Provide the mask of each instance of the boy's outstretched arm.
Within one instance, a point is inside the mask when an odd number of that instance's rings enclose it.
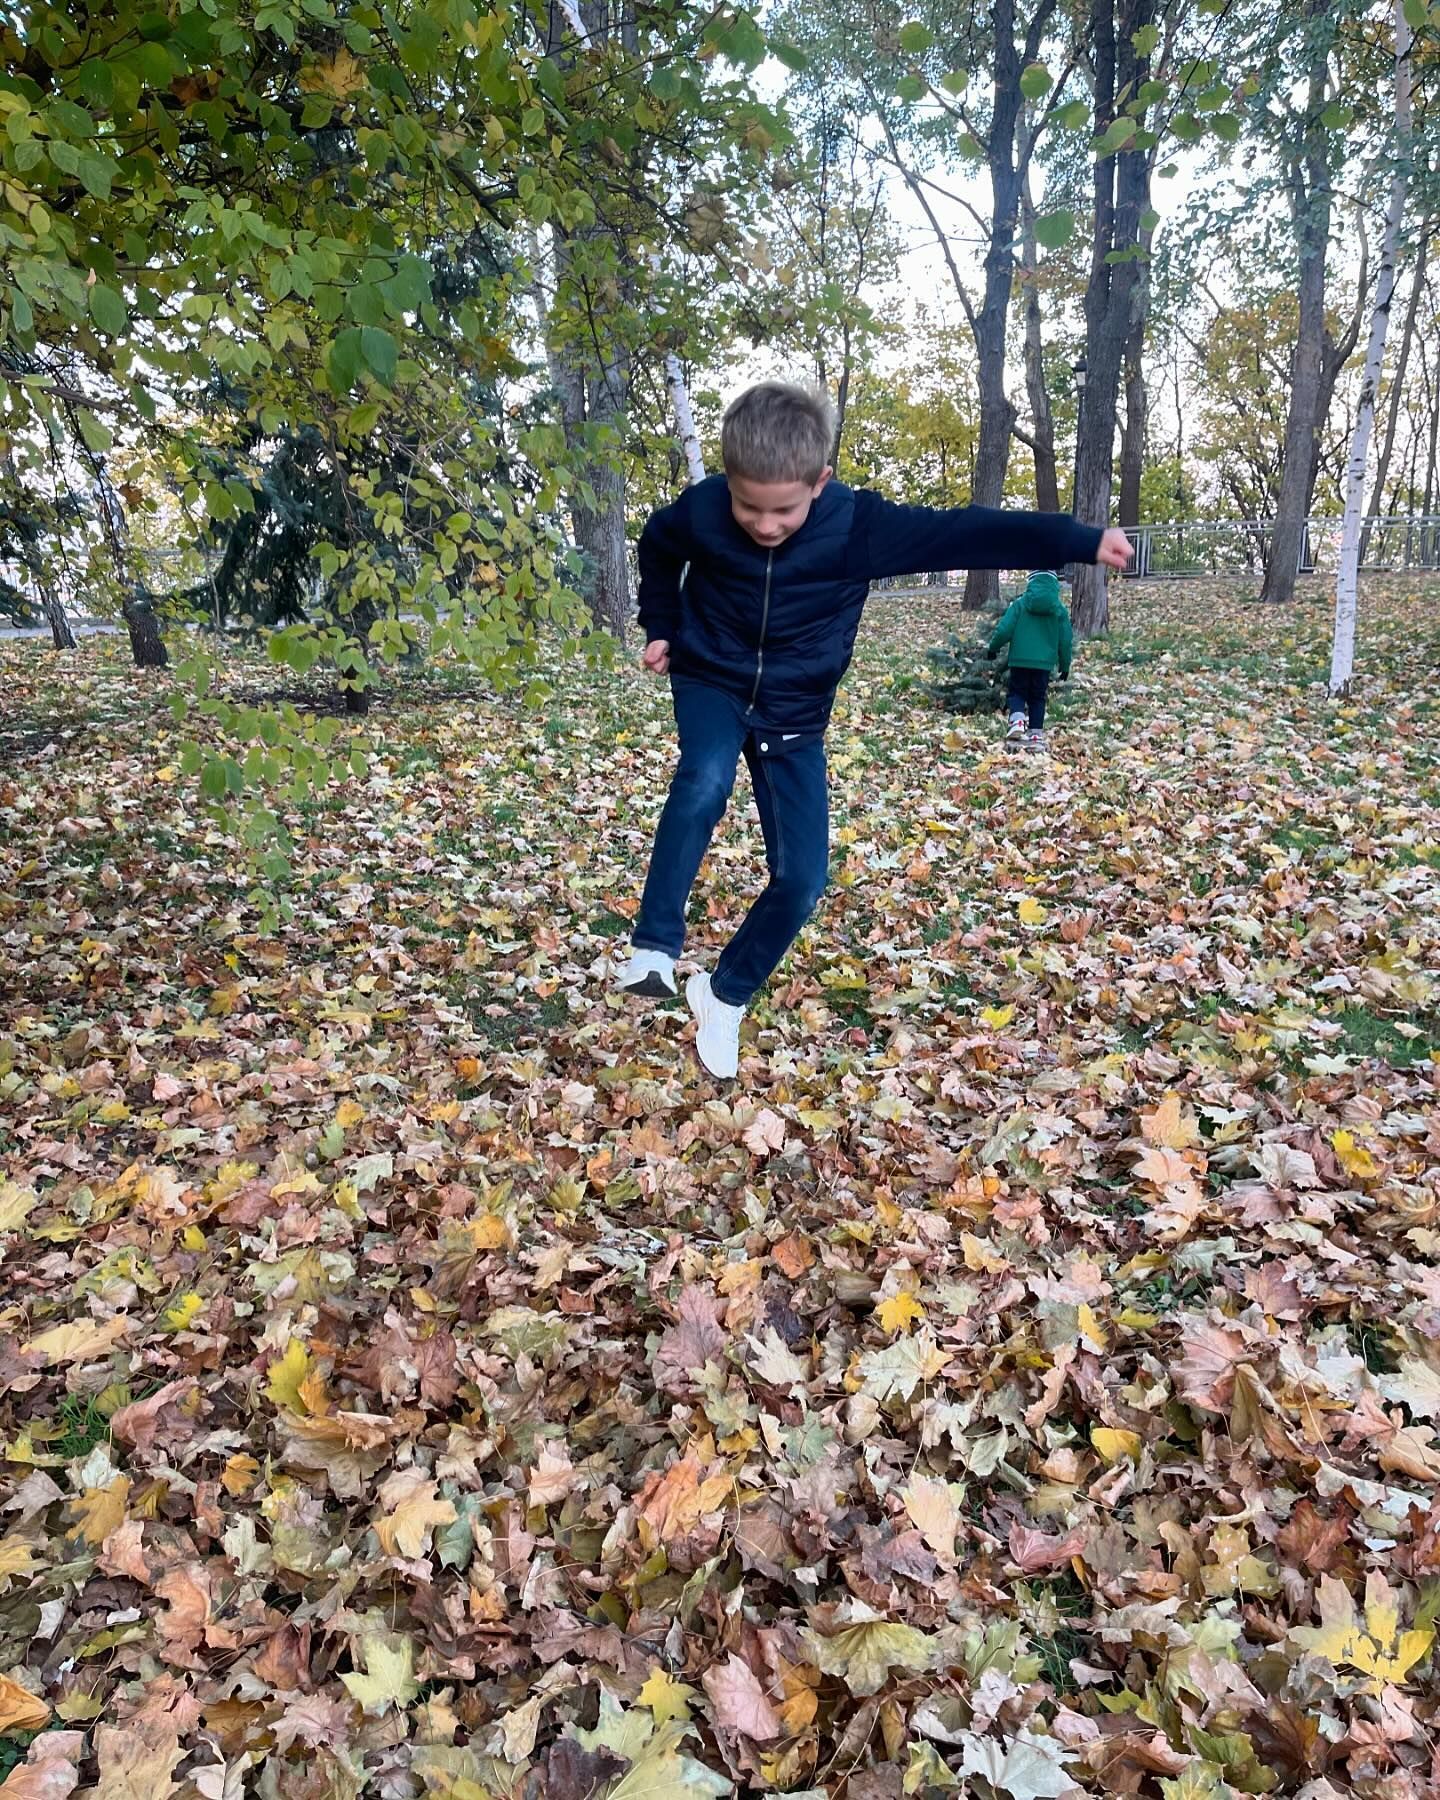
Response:
[[[653,513],[643,529],[637,546],[639,623],[646,642],[643,663],[652,673],[663,674],[668,670],[668,651],[679,623],[681,585],[692,551],[687,508],[683,494],[679,500]]]
[[[943,509],[896,504],[869,490],[858,493],[851,551],[862,566],[857,572],[871,579],[925,570],[975,568],[1056,569],[1067,563],[1103,563],[1123,568],[1131,551],[1123,532],[1079,524],[1070,514],[1015,511],[978,507]]]

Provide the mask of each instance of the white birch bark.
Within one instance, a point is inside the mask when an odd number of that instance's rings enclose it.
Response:
[[[682,364],[675,351],[666,351],[663,360],[665,375],[674,415],[676,438],[685,460],[688,482],[692,484],[704,480],[706,472]],[[659,253],[651,252],[649,259],[652,274],[660,274]]]
[[[674,412],[677,438],[685,459],[688,481],[693,484],[704,479],[706,472],[690,400],[680,359],[674,352],[666,352],[664,359],[666,378]]]
[[[1391,307],[1395,290],[1399,237],[1403,218],[1412,145],[1411,56],[1413,33],[1404,13],[1404,0],[1394,0],[1395,53],[1394,100],[1396,123],[1395,161],[1386,215],[1375,296],[1355,424],[1347,462],[1344,510],[1337,581],[1329,691],[1334,697],[1346,693],[1353,677],[1358,600],[1358,579],[1368,459]]]

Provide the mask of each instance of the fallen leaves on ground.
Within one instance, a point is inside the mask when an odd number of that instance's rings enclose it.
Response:
[[[6,1798],[384,1795],[564,1800],[765,1792],[836,1796],[1139,1794],[1194,1800],[1267,1792],[1419,1799],[1435,1781],[1434,1621],[1440,1610],[1440,1126],[1436,1074],[1440,872],[1435,595],[1367,591],[1361,688],[1339,707],[1319,691],[1326,612],[1313,598],[1273,616],[1212,590],[1122,589],[1115,638],[1083,656],[1047,761],[998,753],[992,723],[944,719],[915,698],[920,647],[943,634],[939,604],[877,600],[832,732],[836,868],[820,917],[746,1027],[741,1081],[721,1089],[697,1070],[683,1007],[636,1008],[607,992],[607,955],[626,929],[672,755],[662,687],[626,673],[562,670],[546,714],[448,689],[444,667],[376,711],[373,773],[297,807],[293,915],[262,933],[231,851],[178,781],[162,690],[95,639],[70,659],[8,647],[0,938],[0,1408],[0,1757]],[[737,922],[761,875],[754,818],[737,804],[696,893],[694,951],[703,959]]]

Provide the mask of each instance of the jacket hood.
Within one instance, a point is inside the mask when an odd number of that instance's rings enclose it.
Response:
[[[1039,615],[1054,614],[1063,610],[1058,579],[1054,574],[1047,572],[1037,572],[1030,577],[1022,597],[1023,607],[1026,612]]]

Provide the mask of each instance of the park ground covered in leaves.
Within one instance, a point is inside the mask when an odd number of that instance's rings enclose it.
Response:
[[[244,897],[252,879],[179,771],[162,676],[137,675],[104,640],[63,661],[31,644],[5,648],[0,919],[0,1761],[8,1800],[397,1796],[592,1800],[761,1792],[861,1797],[1293,1794],[1404,1800],[1437,1792],[1440,1413],[1440,713],[1434,695],[1440,596],[1395,583],[1366,593],[1361,686],[1338,707],[1322,691],[1328,612],[1318,593],[1275,615],[1214,589],[1124,589],[1114,638],[1082,656],[1047,760],[998,754],[996,721],[945,718],[917,687],[948,616],[938,601],[877,600],[834,725],[835,878],[820,915],[748,1026],[740,1080],[722,1090],[698,1070],[683,1009],[645,1010],[606,993],[606,960],[626,932],[672,753],[663,688],[630,671],[565,670],[541,712],[429,675],[383,694],[368,722],[372,768],[297,811],[293,916],[264,930]],[[697,892],[695,950],[703,957],[737,920],[762,875],[749,797],[728,820]],[[237,659],[236,691],[273,691],[275,674]]]

